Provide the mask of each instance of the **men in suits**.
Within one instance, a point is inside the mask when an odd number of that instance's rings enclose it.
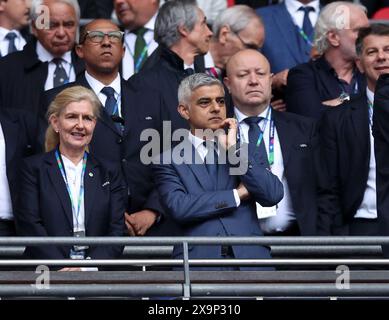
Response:
[[[170,1],[165,3],[160,9],[156,19],[155,30],[155,39],[159,44],[159,61],[154,66],[135,75],[128,80],[134,86],[150,92],[160,92],[165,106],[164,117],[172,121],[172,130],[179,128],[187,128],[188,124],[179,115],[176,110],[178,105],[177,92],[180,81],[188,75],[202,70],[195,70],[194,61],[196,55],[204,54],[208,51],[210,41],[212,34],[207,25],[206,18],[204,14],[193,1]]]
[[[285,89],[287,77],[289,69],[299,64],[306,62],[310,59],[313,39],[313,27],[317,20],[320,8],[319,0],[286,0],[279,4],[265,7],[257,9],[257,13],[262,17],[265,27],[266,37],[262,52],[270,62],[271,70],[275,75],[273,81],[273,87],[282,91]]]
[[[366,85],[364,78],[358,70],[355,64],[356,55],[355,44],[359,28],[369,26],[365,8],[360,5],[347,2],[333,2],[322,9],[316,25],[315,40],[315,46],[321,57],[316,60],[296,66],[290,70],[288,77],[288,84],[286,90],[286,103],[288,111],[317,119],[322,115],[323,111],[332,106],[337,106],[350,97],[363,91]]]
[[[147,59],[154,51],[158,47],[158,43],[154,39],[155,21],[159,6],[159,0],[114,0],[114,5],[116,14],[119,20],[125,29],[124,44],[126,49],[122,64],[122,76],[126,80],[134,74],[140,71]]]
[[[25,39],[21,33],[22,28],[27,27],[29,22],[29,11],[30,5],[29,0],[1,0],[0,3],[0,58],[5,56],[10,53],[17,51],[22,50],[26,43]]]
[[[235,151],[237,127],[235,118],[226,119],[226,110],[223,86],[219,80],[202,73],[198,73],[185,78],[181,83],[178,90],[179,102],[178,110],[181,116],[189,122],[190,128],[182,143],[178,145],[161,156],[161,162],[154,165],[153,170],[161,201],[167,212],[180,225],[179,236],[262,236],[255,212],[255,201],[267,207],[274,205],[283,197],[283,189],[280,182],[259,160],[254,153],[245,154],[242,148],[240,152],[241,161],[248,161],[247,170],[237,175],[232,175],[229,153],[225,162],[219,161],[226,149]],[[211,259],[220,258],[270,258],[267,248],[259,246],[241,246],[201,245],[199,246],[189,246],[189,258]],[[175,246],[173,252],[175,258],[182,258],[182,246]],[[228,133],[217,134],[217,129],[228,128]]]
[[[80,36],[80,42],[76,49],[77,54],[85,61],[86,71],[78,76],[75,82],[46,92],[46,108],[58,93],[68,86],[80,85],[92,89],[96,94],[105,108],[97,122],[90,148],[91,153],[100,160],[120,165],[129,189],[129,199],[127,208],[126,221],[130,234],[143,235],[156,222],[158,208],[151,203],[146,204],[153,187],[151,173],[148,167],[141,163],[139,154],[143,143],[140,139],[141,132],[145,129],[152,128],[161,133],[162,121],[160,114],[161,99],[157,93],[136,89],[121,78],[119,72],[119,67],[124,54],[123,41],[123,34],[115,24],[108,20],[99,19],[91,22],[82,29]]]
[[[325,112],[322,119],[320,129],[320,136],[321,156],[323,163],[324,184],[319,192],[319,210],[318,229],[320,234],[329,235],[333,234],[350,235],[378,235],[377,206],[376,192],[379,185],[376,179],[376,164],[374,152],[374,146],[375,142],[371,131],[375,88],[377,80],[380,74],[389,73],[389,27],[385,25],[372,25],[372,26],[360,29],[356,43],[357,61],[358,68],[366,75],[367,85],[360,96],[338,107],[332,108]],[[373,110],[378,110],[379,106],[375,105]],[[375,150],[380,151],[377,145]]]
[[[31,27],[35,38],[25,46],[23,50],[0,60],[0,107],[5,108],[11,108],[26,109],[34,112],[38,111],[44,91],[74,80],[77,73],[83,70],[83,65],[72,51],[75,42],[79,19],[79,7],[76,0],[43,0],[33,2],[31,9]],[[39,5],[45,5],[50,16],[42,19]],[[46,21],[51,20],[48,28],[42,23]]]
[[[0,201],[0,236],[15,236],[14,212],[15,204],[20,199],[19,190],[20,182],[19,171],[21,167],[21,163],[22,159],[37,152],[41,152],[41,148],[36,140],[37,130],[35,118],[19,110],[1,110],[0,113]]]
[[[272,77],[268,60],[260,53],[251,49],[239,51],[227,62],[227,76],[224,81],[234,101],[234,113],[239,125],[239,135],[240,141],[248,142],[251,147],[259,149],[258,157],[281,181],[284,187],[284,197],[280,203],[272,208],[264,208],[258,207],[257,214],[261,228],[265,235],[286,235],[290,236],[305,235],[314,235],[316,231],[317,204],[316,197],[317,143],[315,125],[312,120],[284,112],[273,110],[270,104],[272,93],[271,87]]]

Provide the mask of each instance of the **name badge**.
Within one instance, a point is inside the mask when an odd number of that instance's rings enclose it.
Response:
[[[85,251],[77,251],[73,249],[71,249],[70,254],[70,258],[76,260],[81,260],[85,259]]]
[[[256,210],[258,219],[265,219],[271,217],[276,216],[277,210],[277,206],[267,207],[263,207],[258,203],[256,203]]]
[[[74,231],[73,235],[75,236],[73,237],[79,238],[84,237],[86,236],[85,231],[86,230],[83,230],[79,231]],[[76,251],[81,251],[86,250],[90,247],[88,246],[77,245],[73,246],[73,250]]]

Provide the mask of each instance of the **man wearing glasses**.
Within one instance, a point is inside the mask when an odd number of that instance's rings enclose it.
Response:
[[[119,73],[119,69],[125,50],[123,46],[123,32],[119,30],[118,26],[109,20],[99,19],[89,23],[81,30],[80,42],[76,47],[76,52],[85,62],[86,71],[78,76],[75,82],[47,92],[44,105],[47,107],[57,94],[66,87],[74,85],[80,85],[92,89],[98,97],[103,107],[103,112],[98,120],[90,147],[90,152],[101,161],[112,163],[121,166],[123,175],[127,183],[129,195],[126,218],[127,229],[131,235],[144,235],[149,228],[153,225],[160,210],[150,194],[153,187],[152,178],[149,168],[141,163],[139,153],[145,142],[140,142],[140,134],[145,129],[151,128],[159,131],[162,124],[160,117],[160,97],[157,92],[142,90],[136,90],[126,81],[122,79]]]

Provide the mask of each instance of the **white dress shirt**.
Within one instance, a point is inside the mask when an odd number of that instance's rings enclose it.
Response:
[[[107,85],[104,84],[99,81],[93,77],[86,71],[85,72],[85,77],[88,83],[99,99],[103,106],[105,106],[105,103],[107,99],[107,96],[100,91],[105,87],[111,87],[113,88],[115,92],[114,94],[117,101],[117,105],[119,114],[120,117],[122,115],[121,110],[121,78],[119,73],[118,73],[116,78],[115,79],[111,84]]]
[[[195,149],[198,153],[203,162],[208,152],[208,150],[204,144],[203,145],[204,140],[195,136],[191,133],[189,133],[188,138],[189,141],[191,142]],[[240,199],[238,193],[236,189],[233,189],[233,193],[237,208],[240,204]],[[217,151],[219,154],[218,150]]]
[[[70,160],[65,156],[61,154],[68,184],[70,190],[72,201],[75,207],[74,209],[77,210],[78,206],[79,195],[80,195],[81,182],[82,176],[81,178],[83,163],[83,159],[76,165]],[[77,212],[73,212],[73,226],[75,232],[80,231],[85,231],[85,218],[84,199],[84,195],[81,200],[80,206],[80,210],[77,216]]]
[[[56,64],[52,61],[55,57],[43,47],[38,40],[36,50],[39,60],[43,62],[48,62],[48,73],[47,78],[45,84],[45,91],[52,89],[54,86],[54,73],[56,68]],[[63,58],[62,65],[68,77],[69,82],[74,82],[76,77],[74,67],[72,64],[71,51],[67,51],[61,58]]]
[[[6,168],[6,149],[5,140],[2,128],[0,123],[0,220],[13,220],[13,215],[12,204],[10,192],[7,175]]]
[[[5,38],[8,33],[10,32],[14,32],[17,36],[14,41],[15,43],[15,47],[16,47],[18,51],[22,50],[26,43],[25,39],[24,39],[19,31],[14,29],[13,30],[9,30],[2,27],[0,27],[0,49],[1,57],[7,56],[8,52],[9,40]]]
[[[277,206],[276,215],[271,217],[259,220],[262,231],[266,234],[267,233],[280,232],[284,231],[296,220],[296,216],[293,210],[289,188],[284,172],[283,158],[278,134],[275,127],[274,134],[274,163],[271,167],[272,173],[276,175],[282,183],[284,188],[284,196]],[[235,115],[239,125],[239,140],[246,143],[249,141],[248,137],[249,125],[243,120],[248,117],[241,112],[235,107]],[[265,144],[265,147],[267,154],[269,149],[270,121],[263,120],[258,124],[262,132],[264,128],[263,140]],[[265,118],[268,114],[269,105],[262,113],[257,116]],[[265,125],[265,121],[267,121],[266,127]]]
[[[377,207],[376,184],[376,164],[374,150],[374,138],[372,134],[371,125],[369,126],[370,140],[370,151],[369,170],[367,184],[363,199],[361,204],[356,213],[353,218],[377,219]],[[374,93],[367,88],[366,90],[368,99],[372,105],[374,101]]]
[[[134,74],[134,59],[133,59],[135,48],[136,34],[130,32],[126,29],[124,37],[125,53],[122,63],[122,77],[126,80]],[[143,26],[148,29],[143,36],[147,46],[147,50],[148,58],[158,46],[158,43],[154,39],[154,30],[157,13]]]
[[[311,2],[305,5],[303,5],[300,1],[296,0],[285,0],[285,5],[287,10],[298,27],[302,28],[303,24],[304,16],[304,12],[298,9],[302,6],[308,6],[313,7],[315,11],[310,12],[309,17],[310,20],[313,27],[314,27],[317,21],[320,9],[320,1],[318,0],[311,1]]]

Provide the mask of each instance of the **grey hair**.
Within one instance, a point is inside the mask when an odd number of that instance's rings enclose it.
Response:
[[[230,7],[220,13],[215,20],[212,26],[212,32],[213,30],[214,37],[218,37],[221,29],[224,26],[229,26],[232,32],[236,34],[244,30],[247,26],[253,19],[257,19],[263,24],[262,20],[260,16],[256,14],[255,10],[250,7],[246,5],[236,5],[231,7]]]
[[[41,14],[40,6],[44,5],[45,0],[32,0],[31,4],[30,15],[31,21],[35,21]],[[55,2],[68,4],[74,8],[76,15],[77,21],[80,21],[80,8],[77,0],[56,0]]]
[[[210,86],[217,85],[222,88],[224,93],[224,87],[221,81],[204,73],[196,73],[183,79],[180,84],[178,90],[178,98],[179,104],[187,105],[189,102],[193,91],[200,87],[205,86]]]
[[[324,7],[321,11],[318,18],[315,28],[315,35],[314,44],[319,54],[323,54],[329,47],[329,43],[327,37],[328,32],[335,29],[339,30],[344,29],[346,24],[343,17],[347,17],[345,13],[345,7],[350,8],[358,8],[366,13],[367,11],[366,7],[362,5],[343,1],[337,1],[329,4]]]
[[[190,31],[192,31],[198,19],[198,12],[199,8],[196,3],[196,1],[190,0],[177,0],[165,2],[160,8],[155,22],[154,39],[158,44],[167,46],[169,48],[180,40],[181,36],[178,29],[180,27],[186,27]]]

